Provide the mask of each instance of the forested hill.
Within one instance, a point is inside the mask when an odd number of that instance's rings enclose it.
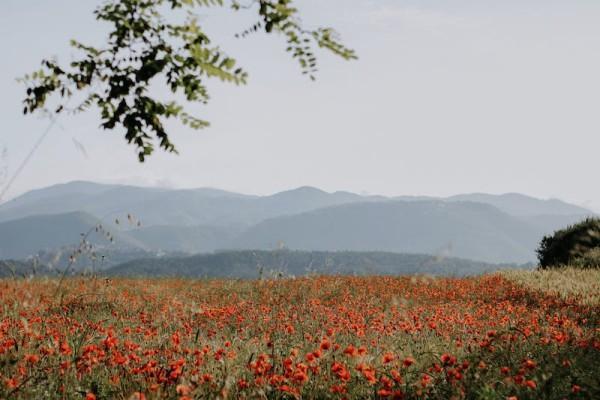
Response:
[[[168,257],[133,260],[105,270],[105,275],[132,276],[165,276],[212,277],[257,278],[261,276],[298,276],[310,274],[350,274],[365,275],[369,274],[384,275],[417,274],[428,274],[450,276],[459,276],[479,274],[484,272],[496,270],[504,266],[456,258],[444,258],[418,254],[402,254],[386,252],[359,252],[295,251],[285,249],[272,251],[227,251],[183,257]]]

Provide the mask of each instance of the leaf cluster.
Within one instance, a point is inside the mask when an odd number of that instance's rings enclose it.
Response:
[[[109,24],[111,29],[104,46],[97,48],[72,40],[71,45],[82,55],[67,67],[61,65],[55,60],[43,60],[41,69],[21,79],[27,86],[24,108],[26,114],[41,110],[57,114],[64,111],[83,112],[94,106],[100,110],[101,127],[108,130],[122,129],[127,142],[136,147],[140,163],[153,152],[156,145],[169,152],[177,152],[164,125],[167,119],[174,118],[195,129],[207,127],[210,123],[186,112],[183,106],[174,100],[162,100],[150,92],[154,84],[160,82],[171,90],[173,96],[182,95],[189,102],[207,103],[210,99],[206,83],[208,79],[213,78],[238,85],[247,83],[248,74],[236,64],[236,60],[221,50],[203,30],[192,11],[197,7],[228,7],[235,12],[246,10],[257,13],[258,19],[254,25],[236,36],[242,37],[256,31],[263,31],[268,34],[278,33],[285,37],[288,52],[297,60],[303,72],[313,79],[318,67],[314,47],[321,47],[345,59],[356,58],[354,52],[343,45],[331,28],[304,29],[292,0],[259,0],[245,5],[236,0],[229,2],[221,0],[108,0],[94,11],[96,19]],[[165,19],[165,9],[186,11],[187,16],[182,23]],[[83,97],[76,107],[68,109],[69,99],[77,93]],[[58,104],[48,111],[48,100],[52,94],[58,96]]]

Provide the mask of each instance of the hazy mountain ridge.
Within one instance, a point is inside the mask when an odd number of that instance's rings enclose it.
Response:
[[[54,272],[44,264],[38,265],[33,263],[20,260],[0,260],[0,279],[4,278],[15,277],[26,277],[34,275],[38,276],[41,275],[45,276],[50,275]]]
[[[497,195],[493,195],[482,193],[473,193],[469,194],[463,194],[447,197],[446,200],[451,201],[467,201],[478,202],[492,205],[511,215],[518,216],[532,216],[555,215],[563,216],[578,215],[584,215],[592,213],[591,211],[579,206],[567,203],[558,199],[538,199],[517,193],[508,193]]]
[[[225,227],[246,227],[265,219],[281,215],[296,213],[347,202],[364,200],[362,196],[340,192],[332,194],[313,188],[305,187],[268,196],[252,196],[223,191],[216,189],[181,189],[173,190],[117,185],[88,184],[83,191],[77,191],[74,187],[82,187],[82,182],[51,186],[46,191],[42,189],[27,193],[0,206],[0,222],[40,214],[57,214],[75,211],[84,211],[101,219],[121,213],[131,213],[141,220],[145,226],[156,225],[209,225]],[[93,185],[99,186],[92,190]]]
[[[235,230],[212,226],[173,226],[175,225],[161,226],[156,225],[128,231],[126,233],[141,242],[150,249],[155,250],[173,251],[189,253],[195,253],[210,252],[220,248],[226,243],[232,240],[237,234]]]
[[[110,240],[101,233],[96,233],[94,228],[99,223],[98,219],[91,215],[83,212],[72,212],[63,214],[39,215],[31,216],[16,220],[12,220],[0,223],[0,258],[5,259],[18,258],[25,258],[43,251],[47,251],[57,249],[67,245],[77,245],[83,236],[93,230],[87,238],[90,243],[105,245],[110,244]],[[111,234],[120,246],[137,248],[144,246],[129,236],[114,230]]]
[[[453,256],[492,262],[528,262],[534,258],[534,250],[539,238],[539,232],[515,217],[509,216],[491,205],[467,202],[421,201],[392,201],[381,203],[357,203],[325,208],[305,213],[266,220],[245,231],[233,242],[233,247],[238,249],[253,248],[276,248],[281,241],[289,248],[301,250],[366,251],[370,250],[402,253],[411,252],[431,254],[447,253]]]
[[[19,218],[30,215],[60,213],[75,211],[86,211],[101,219],[106,213],[115,213],[124,208],[134,214],[138,208],[144,214],[143,205],[153,205],[152,211],[161,211],[156,209],[156,202],[170,201],[172,205],[195,211],[190,214],[186,225],[197,225],[202,222],[192,220],[200,218],[210,219],[210,216],[198,216],[215,210],[221,218],[238,214],[237,220],[244,219],[242,214],[233,207],[249,208],[260,220],[286,214],[293,214],[329,206],[354,202],[377,201],[429,201],[433,200],[452,201],[469,201],[490,204],[511,215],[520,216],[555,215],[584,215],[593,214],[591,210],[556,199],[543,200],[516,193],[510,193],[495,195],[480,193],[462,194],[441,198],[426,196],[403,196],[389,197],[377,195],[366,196],[344,191],[329,193],[313,187],[306,186],[265,196],[248,195],[211,188],[185,189],[172,189],[96,183],[81,181],[76,181],[33,190],[0,205],[0,221]],[[155,225],[154,219],[158,219],[157,215],[151,215],[147,218],[146,225]],[[197,210],[207,205],[197,201],[209,201],[209,205],[217,209]],[[212,201],[221,203],[221,212]]]
[[[230,248],[241,249],[253,248],[276,249],[282,244],[294,249],[417,252],[448,255],[493,262],[525,262],[534,260],[534,249],[543,235],[592,213],[586,209],[557,200],[541,200],[518,194],[493,195],[481,194],[468,194],[439,199],[423,196],[402,196],[398,197],[366,196],[348,192],[329,193],[312,187],[303,187],[266,196],[245,195],[211,188],[189,189],[169,189],[100,184],[88,182],[72,182],[29,192],[0,206],[0,258],[24,258],[40,250],[76,244],[80,234],[100,221],[107,223],[130,213],[143,222],[141,228],[124,224],[112,227],[119,244],[137,251],[198,253]]]

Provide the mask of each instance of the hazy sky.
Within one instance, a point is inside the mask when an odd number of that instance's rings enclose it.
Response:
[[[134,147],[126,145],[120,133],[100,130],[96,112],[76,117],[63,116],[10,190],[8,198],[36,187],[77,179],[181,187],[209,186],[249,193],[265,194],[308,184],[330,191],[345,190],[393,195],[411,194],[444,195],[466,192],[520,192],[540,197],[556,197],[600,210],[600,2],[596,0],[502,0],[455,1],[451,0],[298,0],[304,21],[308,26],[331,25],[339,31],[347,44],[357,50],[361,60],[348,63],[323,53],[320,58],[321,70],[315,83],[304,78],[285,52],[282,38],[258,36],[234,40],[233,35],[252,20],[215,9],[198,9],[202,22],[215,39],[250,72],[249,84],[240,88],[216,82],[210,84],[212,99],[208,106],[192,105],[189,110],[213,123],[211,128],[197,132],[176,124],[170,127],[181,155],[157,154],[144,164],[138,164]],[[67,46],[70,38],[100,44],[107,28],[94,22],[92,12],[100,0],[2,0],[0,7],[0,114],[2,118],[0,143],[6,150],[0,165],[11,175],[46,127],[49,120],[21,115],[23,88],[14,79],[37,68],[43,57],[55,56],[67,63],[75,53]]]

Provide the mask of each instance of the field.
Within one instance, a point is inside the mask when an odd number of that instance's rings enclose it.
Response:
[[[589,283],[575,291],[550,289],[561,286],[560,279],[537,276],[530,272],[511,272],[463,279],[414,277],[312,277],[274,280],[110,279],[44,279],[0,281],[0,398],[115,399],[194,398],[323,399],[402,398],[455,399],[600,399],[600,338],[597,276],[590,271],[581,280]],[[538,282],[551,280],[550,286]]]
[[[532,271],[512,270],[502,271],[502,275],[510,280],[525,286],[532,290],[536,290],[560,297],[566,300],[572,300],[584,304],[600,306],[600,269],[558,268],[553,269],[541,270]]]

